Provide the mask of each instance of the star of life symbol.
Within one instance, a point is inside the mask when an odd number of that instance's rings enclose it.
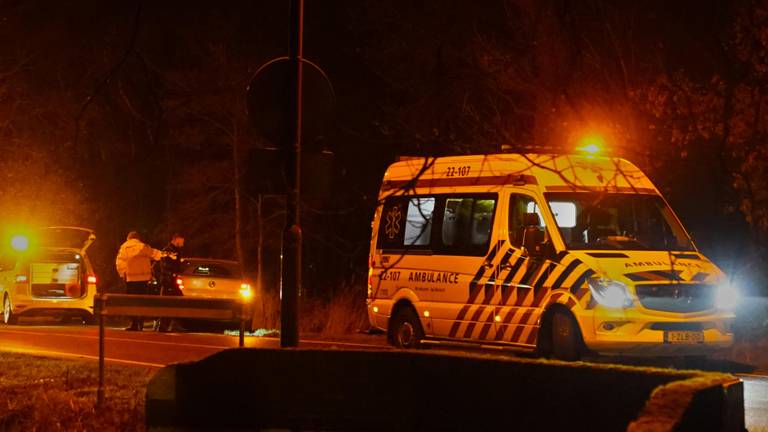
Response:
[[[387,214],[386,219],[385,232],[390,240],[394,239],[399,233],[401,229],[401,225],[402,213],[399,206],[394,206]]]

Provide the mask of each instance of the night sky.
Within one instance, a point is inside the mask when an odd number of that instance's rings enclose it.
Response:
[[[599,1],[308,1],[305,7],[305,57],[323,69],[336,93],[330,103],[309,98],[305,115],[312,124],[303,142],[308,153],[332,152],[335,160],[328,170],[309,170],[304,176],[330,193],[307,196],[302,216],[305,234],[306,287],[311,294],[326,295],[340,285],[363,286],[377,186],[385,169],[397,156],[490,153],[502,151],[571,152],[579,134],[594,130],[605,136],[611,153],[628,158],[645,170],[667,197],[705,253],[756,290],[761,283],[768,229],[768,184],[764,178],[766,116],[761,96],[768,87],[768,13],[750,2],[684,1],[617,2]],[[105,281],[111,280],[113,254],[129,229],[140,229],[154,246],[162,247],[173,230],[186,233],[191,255],[235,258],[234,165],[244,173],[241,213],[244,260],[253,269],[259,231],[264,235],[266,280],[275,281],[283,219],[279,164],[258,149],[279,146],[262,135],[249,121],[245,90],[260,65],[288,53],[288,2],[271,1],[188,2],[0,1],[0,132],[3,146],[0,219],[7,223],[92,226],[100,236],[93,253]],[[260,102],[253,118],[271,118],[270,102]],[[323,79],[310,79],[308,94],[323,94]],[[257,204],[262,193],[261,218]]]

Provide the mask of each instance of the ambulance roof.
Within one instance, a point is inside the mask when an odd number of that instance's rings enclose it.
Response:
[[[534,185],[539,187],[542,192],[571,191],[600,191],[634,193],[658,194],[657,189],[641,170],[625,159],[582,155],[502,154],[440,157],[415,157],[393,163],[385,173],[382,188],[384,193],[397,188],[448,188],[513,185]]]

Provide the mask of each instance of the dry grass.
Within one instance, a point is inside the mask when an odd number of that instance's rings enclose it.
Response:
[[[368,321],[365,303],[365,290],[350,288],[336,294],[331,300],[301,298],[299,316],[300,316],[299,329],[301,333],[312,333],[328,337],[350,335],[368,328]],[[269,329],[280,329],[280,302],[277,294],[261,293],[255,300],[255,307],[254,328]]]
[[[98,381],[98,364],[91,361],[70,360],[47,358],[21,354],[0,352],[0,431],[93,431],[97,430],[144,431],[144,405],[146,384],[154,371],[144,368],[108,365],[106,371],[105,405],[96,409],[96,392]]]
[[[325,336],[342,336],[356,333],[369,327],[364,297],[359,290],[349,289],[339,293],[330,301],[318,300],[304,300],[301,305],[300,322],[300,331],[306,333],[313,333]]]

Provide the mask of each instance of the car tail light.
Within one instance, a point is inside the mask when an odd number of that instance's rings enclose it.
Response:
[[[16,283],[19,284],[26,284],[28,281],[28,277],[25,275],[17,275],[15,279]]]
[[[180,290],[183,290],[184,288],[184,282],[182,278],[178,278],[178,276],[175,280],[175,282],[177,286]]]
[[[97,277],[93,275],[89,275],[87,278],[87,283],[90,284],[96,284],[97,282]]]

